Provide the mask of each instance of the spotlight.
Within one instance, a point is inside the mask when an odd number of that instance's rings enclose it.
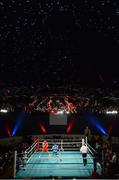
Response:
[[[7,113],[9,111],[6,109],[1,109],[0,112],[3,113]]]
[[[63,111],[62,110],[58,110],[57,113],[58,114],[63,114]]]
[[[118,114],[118,111],[114,110],[110,111],[106,111],[106,114]]]

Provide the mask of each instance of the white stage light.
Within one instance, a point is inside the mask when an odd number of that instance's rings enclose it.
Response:
[[[8,111],[7,109],[1,109],[0,112],[5,113],[9,112]]]
[[[106,114],[118,114],[118,111],[114,110],[110,111],[106,111]]]

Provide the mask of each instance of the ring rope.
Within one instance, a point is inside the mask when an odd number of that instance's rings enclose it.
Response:
[[[91,146],[89,143],[88,146],[92,151],[96,153],[96,150],[92,147]]]
[[[75,159],[73,160],[79,159],[83,159],[79,157],[80,158],[76,158],[72,157],[74,158],[63,158],[63,160],[68,159]],[[90,155],[89,158],[86,158],[91,160],[94,158],[95,157],[91,157],[93,158],[91,159]],[[39,160],[39,159],[35,157],[32,159],[36,159]],[[42,158],[42,160],[46,159],[47,158]],[[50,164],[49,162],[48,164]],[[34,162],[34,164],[35,164],[35,163]],[[40,163],[39,162],[39,164],[40,164]]]
[[[45,170],[43,171],[50,170],[57,170],[57,168],[23,168],[23,170]],[[58,168],[58,170],[71,170],[69,171],[73,170],[77,170],[76,171],[80,169],[81,171],[81,168],[66,168],[62,167],[64,168]],[[86,171],[91,169],[89,168],[85,168],[87,169],[82,168],[83,171],[87,170]]]
[[[26,152],[33,146],[37,144],[39,139],[37,139],[30,147],[25,150]]]

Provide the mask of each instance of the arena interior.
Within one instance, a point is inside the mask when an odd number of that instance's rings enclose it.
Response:
[[[119,153],[118,149],[119,145],[119,135],[118,128],[119,124],[118,119],[118,97],[118,92],[114,91],[113,92],[108,89],[94,88],[88,88],[90,89],[79,87],[73,87],[62,88],[64,87],[54,88],[47,87],[42,88],[38,86],[20,87],[4,87],[0,90],[1,98],[0,96],[1,101],[0,106],[1,110],[0,115],[0,147],[1,151],[0,166],[0,174],[1,178],[32,179],[71,179],[101,178],[118,178],[118,170],[119,164],[118,157]],[[83,142],[87,148],[87,159],[86,165],[84,164],[81,149]],[[58,147],[58,154],[54,157],[52,148],[55,143]],[[48,147],[47,151],[42,151],[44,139],[48,142]]]
[[[84,179],[119,179],[119,0],[41,0],[0,0],[0,179],[39,179],[58,180],[69,179],[73,180]]]

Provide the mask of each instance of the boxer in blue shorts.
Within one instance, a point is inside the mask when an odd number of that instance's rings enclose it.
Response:
[[[61,161],[62,161],[61,157],[59,155],[59,148],[57,144],[55,143],[52,147],[51,151],[52,149],[52,154],[56,156],[58,160],[59,159]]]

